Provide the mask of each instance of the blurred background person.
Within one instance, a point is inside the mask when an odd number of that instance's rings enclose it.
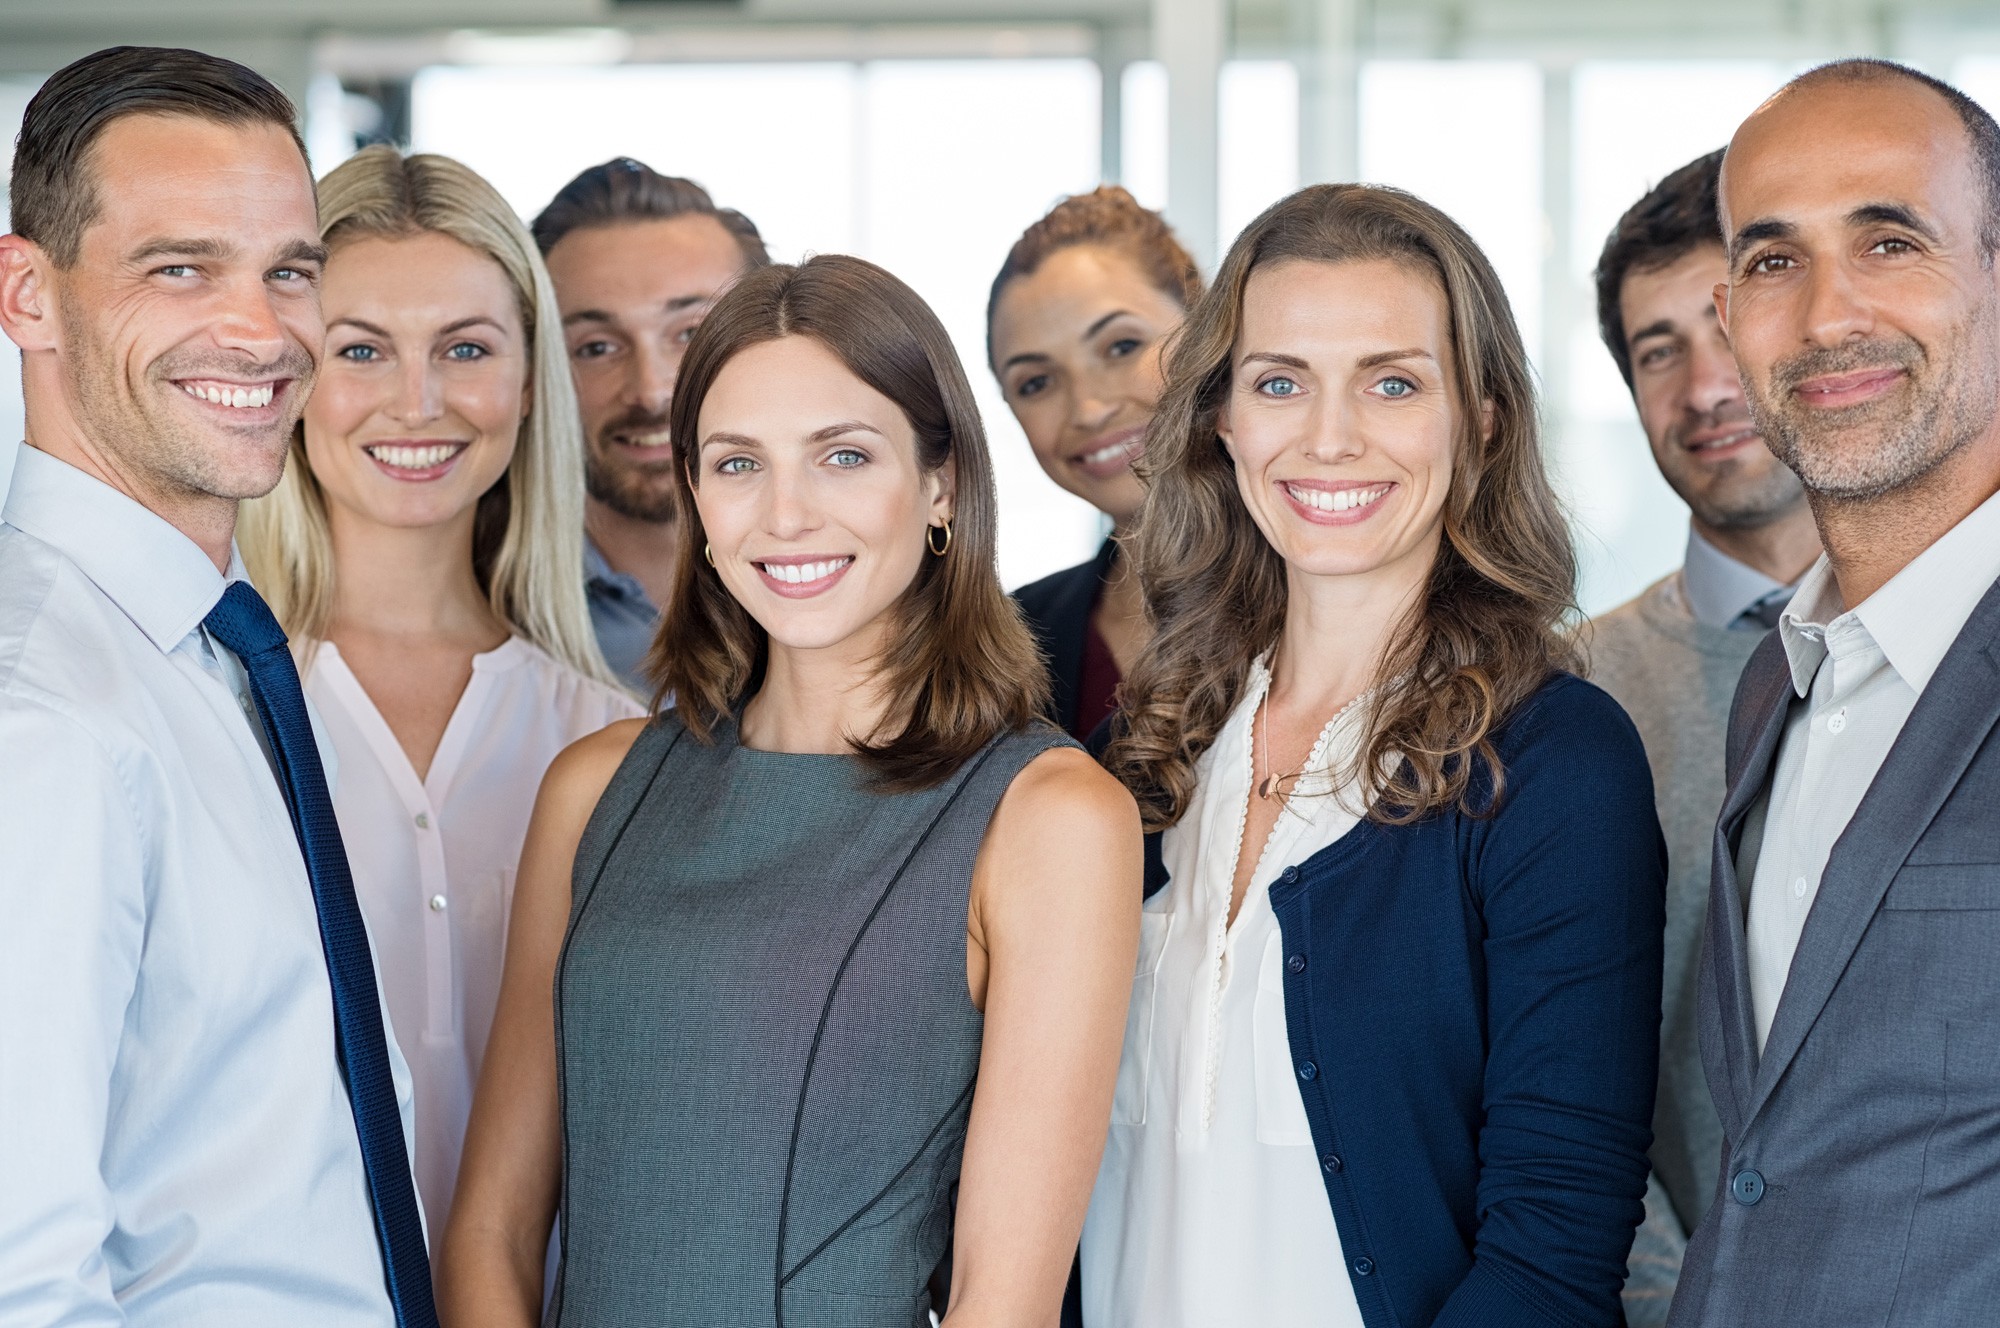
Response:
[[[1201,292],[1200,270],[1158,213],[1142,207],[1122,187],[1105,186],[1067,199],[1027,229],[1010,251],[992,286],[988,309],[989,364],[1043,471],[1062,488],[1090,503],[1111,520],[1111,531],[1093,560],[1021,587],[1015,593],[1051,671],[1053,719],[1078,738],[1088,736],[1113,708],[1115,688],[1148,638],[1143,597],[1130,561],[1118,552],[1145,495],[1133,465],[1143,456],[1145,436],[1162,388],[1161,348]]]
[[[447,1317],[457,1324],[525,1328],[541,1320],[541,1245],[560,1202],[563,1253],[550,1321],[597,1326],[730,1322],[926,1328],[935,1305],[953,1326],[1054,1320],[1104,1139],[1137,932],[1141,842],[1132,799],[1041,715],[1044,671],[993,569],[995,506],[991,466],[965,374],[936,316],[899,280],[863,260],[833,255],[749,275],[721,300],[691,342],[670,424],[686,522],[675,590],[652,662],[674,709],[581,742],[551,768],[528,839],[499,1024],[478,1097],[462,1193],[441,1256]],[[949,1296],[932,1284],[955,1232]]]
[[[1716,189],[1723,153],[1718,149],[1668,175],[1624,214],[1607,241],[1595,273],[1601,336],[1630,389],[1659,471],[1691,511],[1685,563],[1631,601],[1595,619],[1586,636],[1591,677],[1625,706],[1645,741],[1669,852],[1661,1062],[1646,1221],[1635,1243],[1624,1302],[1634,1328],[1665,1323],[1686,1241],[1714,1195],[1723,1138],[1699,1059],[1696,976],[1712,866],[1714,825],[1725,793],[1724,738],[1736,682],[1758,641],[1773,626],[1820,547],[1802,485],[1772,454],[1750,418],[1735,360],[1719,324],[1712,292],[1729,276],[1717,215]]]
[[[586,170],[570,181],[534,219],[531,229],[553,280],[582,423],[586,490],[584,567],[590,611],[601,649],[613,670],[641,694],[651,691],[641,667],[673,583],[679,538],[674,529],[677,494],[667,422],[675,376],[692,332],[721,293],[745,271],[770,262],[757,228],[740,212],[716,207],[707,192],[693,181],[666,176],[631,158],[621,157]]]
[[[527,230],[484,181],[454,160],[382,147],[362,151],[319,183],[319,217],[329,256],[321,287],[328,334],[322,369],[279,487],[248,507],[241,540],[245,561],[289,635],[339,764],[334,803],[377,955],[390,1016],[415,1078],[415,1170],[433,1234],[444,1230],[472,1095],[498,995],[509,902],[528,817],[545,767],[568,743],[641,710],[611,679],[595,646],[581,588],[581,448],[552,294]]]
[[[1135,538],[1157,629],[1129,678],[1106,762],[1131,787],[1159,840],[1108,1144],[1082,1244],[1084,1322],[1094,1328],[1235,1324],[1618,1324],[1627,1253],[1642,1212],[1656,1065],[1664,856],[1640,739],[1614,700],[1568,673],[1575,557],[1542,461],[1531,372],[1498,277],[1467,234],[1438,210],[1399,190],[1327,184],[1293,194],[1240,235],[1176,344],[1149,454],[1150,495]]]

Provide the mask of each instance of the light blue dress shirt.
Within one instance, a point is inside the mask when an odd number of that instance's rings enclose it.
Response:
[[[643,673],[644,660],[651,647],[660,613],[636,578],[613,570],[587,534],[584,543],[585,593],[595,633],[608,666],[640,697],[651,697],[653,688]]]
[[[1717,628],[1761,631],[1768,630],[1768,624],[1745,618],[1772,600],[1772,618],[1790,598],[1791,587],[1727,555],[1690,528],[1681,584],[1692,616],[1703,625]]]
[[[390,1328],[393,1321],[352,1112],[336,1057],[329,984],[307,872],[236,661],[200,627],[227,582],[195,544],[145,508],[61,461],[23,447],[0,525],[0,987],[0,1323],[44,1325],[285,1325],[289,1328]],[[412,1125],[408,1071],[391,1040],[390,1055],[407,1139]]]

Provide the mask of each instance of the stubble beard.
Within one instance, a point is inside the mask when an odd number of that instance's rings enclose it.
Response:
[[[671,449],[662,461],[642,462],[621,455],[613,434],[636,429],[664,427],[664,422],[626,415],[602,427],[585,450],[585,479],[587,495],[622,517],[653,524],[672,525],[678,514],[678,496]]]
[[[1806,352],[1775,364],[1767,388],[1751,390],[1751,413],[1772,451],[1796,474],[1813,499],[1841,503],[1866,502],[1921,481],[1964,447],[1987,432],[2000,412],[2000,365],[1995,365],[1995,308],[1991,299],[1982,302],[1933,354],[1912,338],[1880,339]],[[1812,411],[1797,404],[1794,388],[1812,377],[1886,366],[1902,367],[1906,376],[1902,390],[1842,411]]]

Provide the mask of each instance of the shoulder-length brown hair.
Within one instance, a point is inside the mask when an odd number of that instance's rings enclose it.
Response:
[[[1437,209],[1400,190],[1357,185],[1318,185],[1299,191],[1262,214],[1234,243],[1209,291],[1192,311],[1169,355],[1167,388],[1148,434],[1143,466],[1151,488],[1133,540],[1155,634],[1124,683],[1122,715],[1105,763],[1136,793],[1150,829],[1172,825],[1184,814],[1196,784],[1195,764],[1241,699],[1251,662],[1276,641],[1286,616],[1286,568],[1245,508],[1215,424],[1231,386],[1246,283],[1257,268],[1286,260],[1396,262],[1436,280],[1446,298],[1460,430],[1444,509],[1441,547],[1421,600],[1393,637],[1382,663],[1353,766],[1373,819],[1402,824],[1454,805],[1474,814],[1491,810],[1504,789],[1490,734],[1553,673],[1573,663],[1561,622],[1573,604],[1576,557],[1542,461],[1535,398],[1528,361],[1501,284],[1487,259],[1463,229]],[[1471,806],[1474,765],[1491,773],[1482,807]]]
[[[699,325],[680,368],[669,419],[683,520],[675,586],[647,663],[661,702],[670,695],[687,730],[703,741],[760,685],[768,643],[763,630],[727,590],[703,555],[707,539],[693,498],[699,472],[699,416],[705,397],[724,365],[749,347],[787,336],[810,336],[836,355],[855,376],[897,404],[914,430],[920,467],[927,474],[951,467],[955,495],[950,539],[944,556],[924,556],[918,574],[895,608],[896,622],[879,667],[893,733],[853,736],[854,748],[885,790],[923,788],[942,781],[997,734],[1027,726],[1046,706],[1047,681],[1032,640],[997,578],[995,485],[983,429],[965,372],[941,323],[920,296],[889,272],[856,257],[826,255],[754,271],[735,284]]]

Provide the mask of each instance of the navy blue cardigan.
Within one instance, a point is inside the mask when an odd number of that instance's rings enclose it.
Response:
[[[1285,1005],[1293,1063],[1354,1290],[1367,1328],[1595,1328],[1623,1323],[1619,1295],[1648,1173],[1660,1022],[1666,857],[1645,752],[1630,719],[1606,693],[1568,674],[1553,677],[1493,735],[1505,790],[1492,816],[1440,813],[1403,827],[1369,820],[1267,885],[1285,944]],[[1149,853],[1148,896],[1166,882],[1156,851]],[[1481,769],[1474,796],[1490,792],[1490,773]]]

